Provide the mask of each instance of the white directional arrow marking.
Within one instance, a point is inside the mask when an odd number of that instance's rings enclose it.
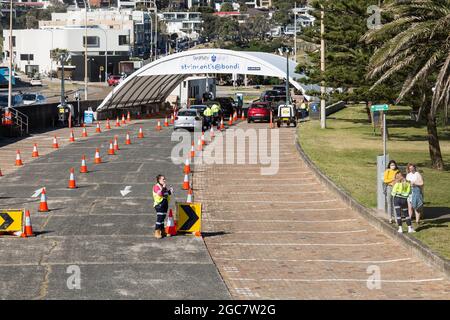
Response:
[[[131,186],[127,186],[122,190],[120,190],[120,193],[123,195],[121,196],[126,196],[127,194],[131,192]]]
[[[34,194],[30,197],[35,198],[39,196],[42,192],[43,188],[41,188],[36,190],[35,190]]]

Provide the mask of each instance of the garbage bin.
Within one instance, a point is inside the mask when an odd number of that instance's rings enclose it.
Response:
[[[316,120],[320,119],[320,104],[317,102],[313,103],[311,103],[309,107],[309,115],[310,119],[312,119]]]

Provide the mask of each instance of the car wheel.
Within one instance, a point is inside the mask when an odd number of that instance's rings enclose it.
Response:
[[[277,121],[277,127],[280,128],[281,124],[281,122],[279,121]]]
[[[251,119],[249,118],[247,118],[247,122],[250,123],[251,123]]]

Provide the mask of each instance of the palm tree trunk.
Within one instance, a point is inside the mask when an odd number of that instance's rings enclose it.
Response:
[[[432,168],[439,170],[444,170],[444,164],[441,152],[439,140],[436,123],[436,118],[432,116],[431,108],[428,103],[426,109],[427,126],[429,149],[430,159],[431,157]]]

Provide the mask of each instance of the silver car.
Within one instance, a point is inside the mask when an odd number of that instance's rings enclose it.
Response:
[[[43,104],[46,102],[46,98],[42,94],[36,93],[24,93],[22,96],[24,105],[37,104]]]
[[[194,109],[181,109],[178,113],[174,123],[174,130],[181,129],[179,128],[197,130],[202,130],[203,126],[203,118],[198,110]]]

